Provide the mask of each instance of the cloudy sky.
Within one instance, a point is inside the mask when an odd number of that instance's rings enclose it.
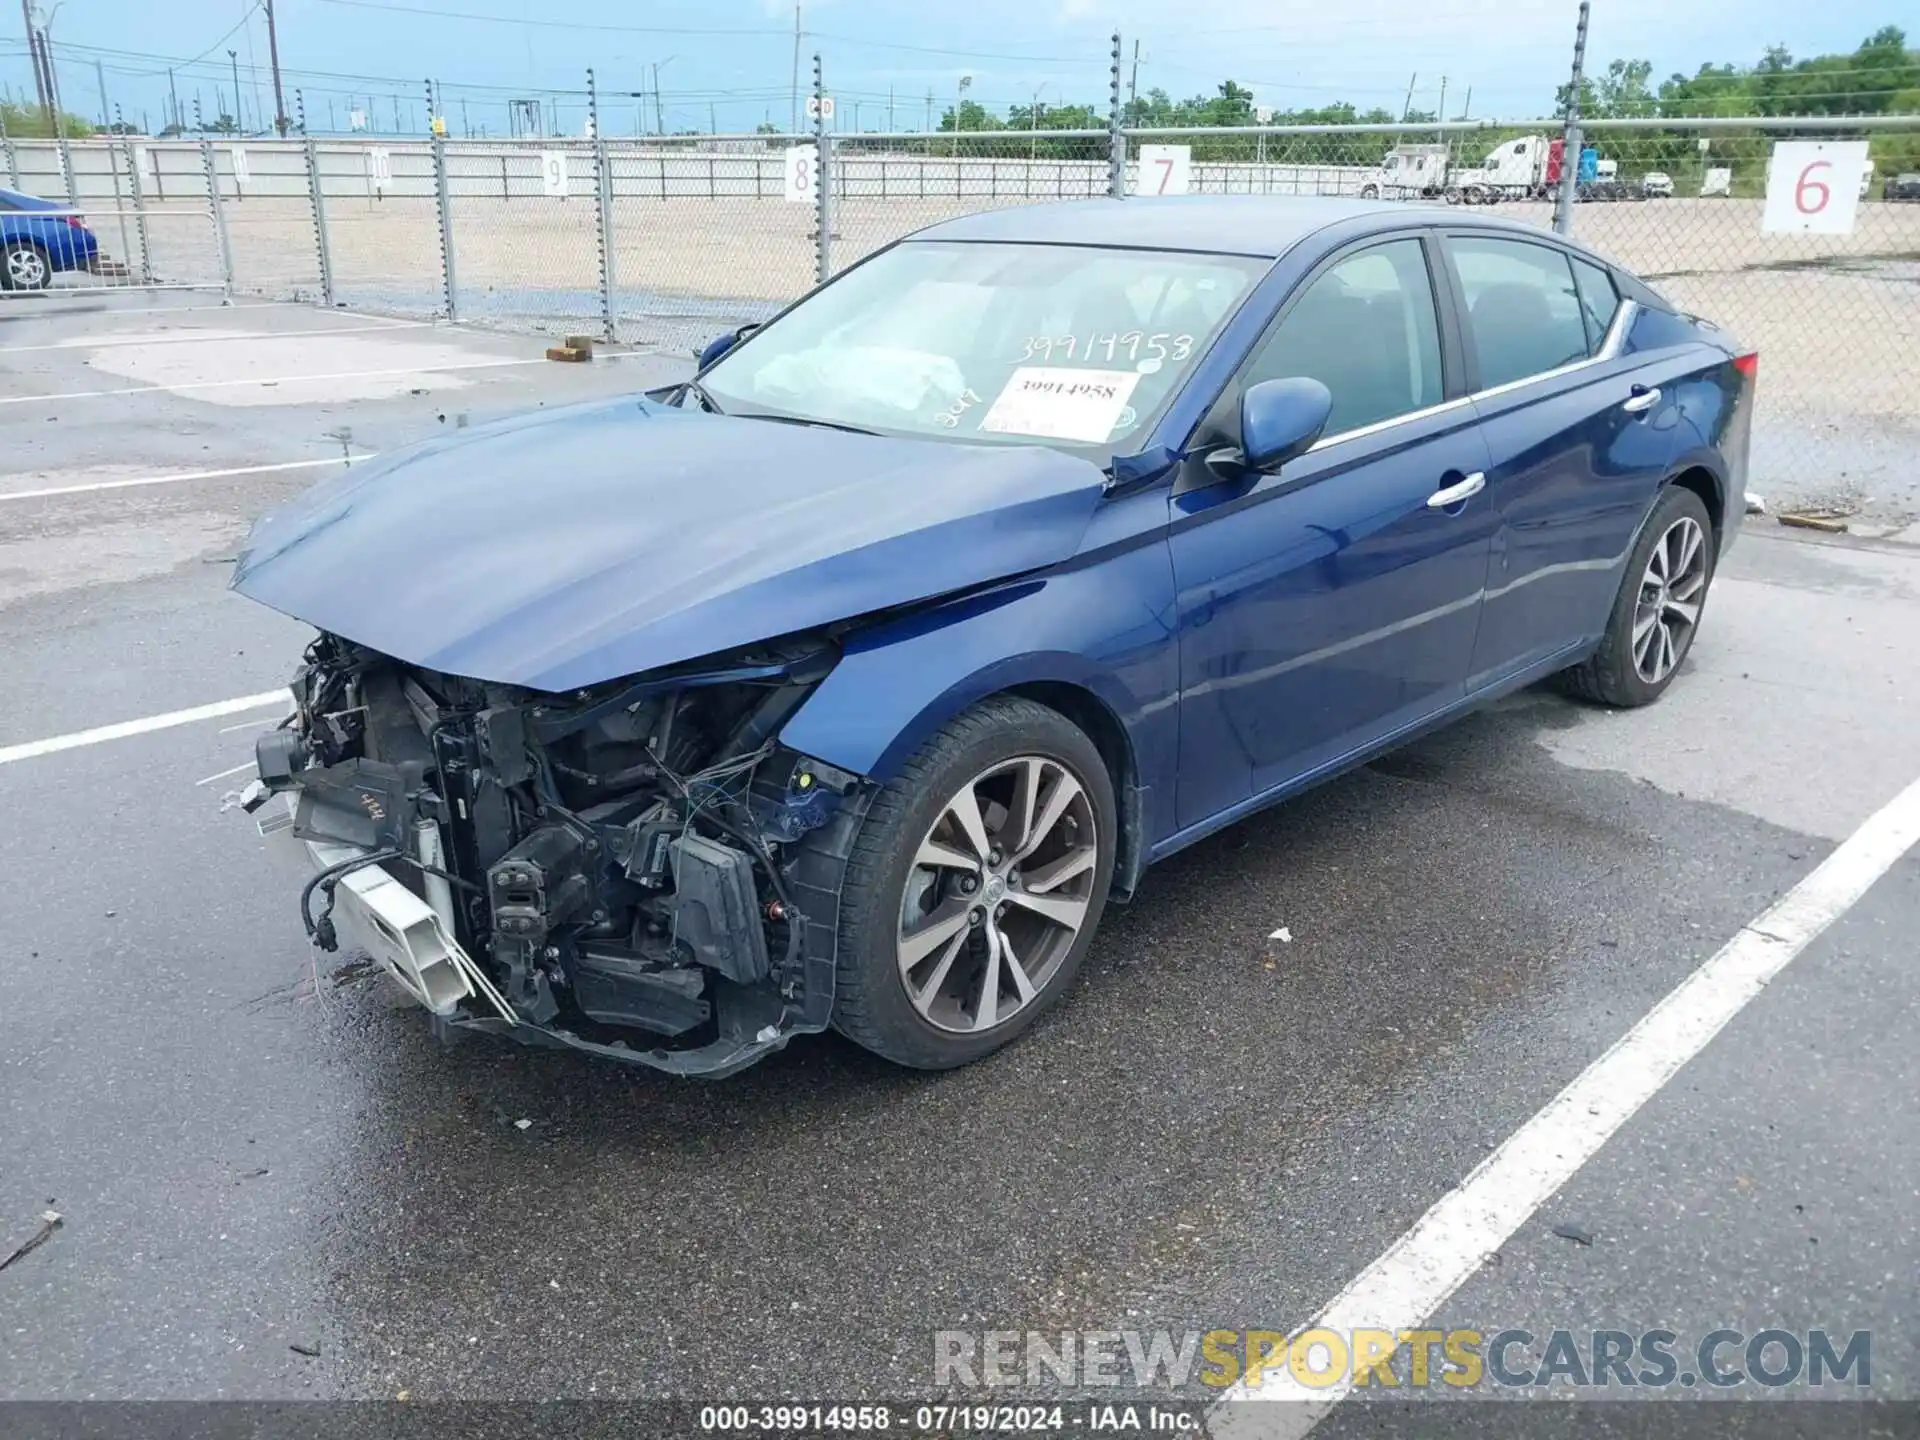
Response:
[[[1123,31],[1128,67],[1140,42],[1139,84],[1182,96],[1210,90],[1228,75],[1253,89],[1260,103],[1284,108],[1342,101],[1398,109],[1413,78],[1416,108],[1436,109],[1443,75],[1452,115],[1470,95],[1474,116],[1541,114],[1568,69],[1577,7],[1566,0],[1357,0],[1291,6],[1252,0],[976,0],[932,5],[886,0],[806,0],[803,15],[803,74],[818,49],[847,127],[882,128],[917,128],[951,101],[962,76],[971,76],[970,96],[998,110],[1010,104],[1104,101],[1109,32]],[[511,94],[580,90],[588,64],[614,99],[608,131],[621,134],[650,118],[655,65],[667,128],[748,129],[766,118],[785,125],[791,105],[794,5],[776,0],[276,0],[282,65],[303,92],[313,129],[358,105],[390,129],[397,97],[404,128],[424,123],[419,76],[441,81],[451,122],[500,134]],[[231,109],[236,61],[245,121],[272,115],[265,28],[256,0],[63,0],[51,24],[66,108],[98,117],[101,85],[128,116],[162,124],[170,64],[185,107],[197,91],[207,117]],[[1772,42],[1804,55],[1849,48],[1910,5],[1910,0],[1747,0],[1716,6],[1670,4],[1670,0],[1594,0],[1590,54],[1599,65],[1618,55],[1651,59],[1658,77],[1708,61],[1752,62]],[[32,95],[18,9],[0,20],[0,83]]]

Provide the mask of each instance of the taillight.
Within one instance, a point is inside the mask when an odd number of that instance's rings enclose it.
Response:
[[[1758,352],[1751,352],[1735,358],[1732,363],[1734,367],[1747,381],[1752,382],[1756,380],[1759,360]]]

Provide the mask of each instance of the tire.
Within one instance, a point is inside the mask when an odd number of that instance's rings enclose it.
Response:
[[[1601,643],[1591,657],[1556,677],[1561,689],[1577,698],[1620,708],[1634,708],[1654,703],[1671,684],[1691,650],[1715,571],[1715,533],[1704,502],[1690,490],[1671,485],[1663,490],[1631,555]],[[1666,663],[1647,664],[1636,631],[1650,609],[1654,611],[1654,628],[1667,631],[1672,638],[1672,653],[1657,657]],[[1699,539],[1697,571],[1690,550],[1684,562],[1679,559],[1688,524]],[[1656,550],[1669,579],[1653,600]],[[1692,607],[1692,620],[1680,623],[1687,606]]]
[[[0,285],[9,290],[36,291],[46,289],[50,283],[53,271],[52,263],[43,249],[31,241],[15,240],[7,242],[0,252]]]
[[[1367,200],[1374,200],[1379,198],[1380,192],[1378,185],[1368,184],[1361,187],[1360,198]]]
[[[833,1026],[855,1043],[903,1066],[931,1070],[954,1068],[980,1058],[1017,1039],[1069,990],[1103,912],[1114,863],[1118,811],[1105,762],[1089,738],[1057,712],[1023,697],[999,696],[972,707],[927,740],[877,796],[854,843],[842,888]],[[953,861],[979,856],[953,810],[964,792],[971,794],[989,840],[1025,832],[1015,813],[1046,821],[1060,792],[1072,795],[1039,837],[1028,876],[1018,873],[1026,860],[1011,849],[989,848],[989,863],[967,870]],[[1077,930],[1026,907],[1042,901],[1055,912],[1081,907]],[[1017,975],[1002,964],[994,947],[1001,939],[1016,952]],[[987,976],[996,976],[993,1019],[985,1024]],[[1071,872],[1041,893],[1038,876],[1058,870]],[[1031,774],[1040,781],[1023,807],[1020,788]],[[1060,774],[1073,778],[1078,793],[1055,791]],[[938,866],[917,863],[931,851],[945,857]],[[1083,838],[1087,824],[1095,831],[1090,847]]]

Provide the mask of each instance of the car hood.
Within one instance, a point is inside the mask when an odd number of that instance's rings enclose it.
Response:
[[[463,431],[344,472],[256,523],[234,571],[233,589],[288,615],[410,663],[452,674],[552,691],[570,689],[930,597],[1054,563],[1073,555],[1104,490],[1105,475],[1090,462],[1047,449],[891,438],[694,412],[629,398],[527,415]]]

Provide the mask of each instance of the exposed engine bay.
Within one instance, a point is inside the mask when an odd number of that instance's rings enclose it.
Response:
[[[434,1013],[437,1027],[501,1031],[528,1043],[565,1045],[686,1074],[730,1074],[797,1034],[823,1029],[831,1012],[840,872],[870,791],[859,777],[781,748],[777,733],[839,657],[832,640],[807,636],[560,695],[434,673],[322,633],[292,683],[296,712],[256,744],[259,779],[243,800],[266,832],[287,831],[317,869],[300,897],[303,926],[319,948],[336,949],[344,928]]]

